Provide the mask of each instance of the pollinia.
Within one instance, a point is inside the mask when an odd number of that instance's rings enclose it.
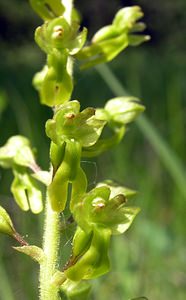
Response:
[[[39,287],[39,300],[55,300],[60,299],[79,300],[88,299],[90,288],[89,281],[108,272],[110,268],[108,252],[112,235],[122,234],[128,229],[139,211],[139,208],[128,206],[127,199],[136,193],[125,187],[120,186],[108,180],[99,183],[90,191],[87,187],[87,177],[81,163],[82,158],[91,158],[99,155],[119,143],[124,136],[128,123],[132,122],[145,109],[139,100],[133,97],[119,97],[111,99],[105,104],[104,108],[95,108],[89,107],[81,110],[79,100],[71,100],[73,88],[73,64],[76,59],[81,70],[110,61],[128,46],[136,46],[147,40],[148,36],[141,34],[145,27],[144,23],[138,21],[144,16],[139,6],[133,6],[120,9],[115,16],[111,25],[105,26],[94,35],[91,42],[87,42],[87,28],[80,30],[79,15],[75,9],[71,0],[30,0],[31,8],[43,19],[43,24],[35,30],[35,41],[46,55],[46,65],[33,77],[33,83],[39,94],[41,103],[52,108],[54,117],[46,122],[46,134],[51,141],[49,154],[51,165],[49,171],[41,170],[36,161],[34,152],[27,138],[19,135],[11,137],[4,146],[0,147],[0,166],[4,168],[11,168],[14,176],[11,189],[14,199],[20,208],[25,211],[31,210],[35,214],[40,213],[45,206],[45,221],[42,247],[31,245],[18,234],[7,212],[0,206],[0,232],[14,238],[20,245],[14,249],[31,257],[40,264]],[[60,264],[61,230],[61,217],[62,213],[66,219],[66,223],[70,222],[74,224],[74,234],[72,242],[71,252],[65,264]],[[46,201],[44,206],[42,198],[41,183],[45,186]]]

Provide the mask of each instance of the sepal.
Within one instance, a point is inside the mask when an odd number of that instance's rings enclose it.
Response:
[[[110,137],[106,138],[101,138],[93,145],[89,147],[84,147],[82,150],[82,156],[85,157],[94,157],[99,155],[113,147],[119,143],[122,139],[126,131],[126,128],[123,126],[117,127],[119,126],[112,128],[114,131],[112,135]]]
[[[121,186],[115,182],[111,180],[106,180],[104,181],[99,183],[95,186],[98,187],[105,186],[109,188],[111,192],[110,194],[110,198],[113,198],[119,194],[120,194],[124,195],[127,199],[131,197],[136,195],[137,193],[136,191],[131,189],[127,187]]]

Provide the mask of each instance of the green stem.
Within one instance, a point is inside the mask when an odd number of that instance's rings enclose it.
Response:
[[[53,211],[51,208],[48,197],[47,196],[46,207],[46,213],[45,222],[43,246],[43,250],[46,256],[46,258],[40,267],[40,300],[55,300],[59,299],[58,296],[58,288],[51,284],[51,280],[56,270],[57,265],[58,261],[58,253],[60,238],[60,233],[59,229],[60,229],[59,223],[60,221],[59,217],[59,213]]]
[[[43,250],[46,256],[46,258],[40,266],[40,300],[59,300],[58,290],[58,286],[52,285],[52,277],[57,270],[59,255],[60,233],[60,214],[52,210],[49,199],[47,195],[46,206],[45,225],[44,229],[43,244]],[[73,5],[73,0],[62,0],[62,2],[65,7],[65,11],[64,16],[69,24],[71,23],[71,17]],[[72,59],[68,57],[68,71],[72,76],[73,70],[73,66]]]

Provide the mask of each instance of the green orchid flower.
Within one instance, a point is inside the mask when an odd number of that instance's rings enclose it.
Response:
[[[69,72],[68,63],[68,58],[78,53],[83,46],[86,40],[87,33],[87,29],[85,27],[80,33],[78,23],[74,21],[70,26],[69,24],[63,16],[60,16],[50,21],[46,22],[41,26],[38,27],[35,32],[35,39],[40,48],[47,54],[47,63],[42,70],[35,75],[33,81],[35,88],[39,91],[41,103],[49,106],[53,106],[61,104],[69,100],[72,92],[73,86],[73,82],[71,73]]]
[[[81,69],[85,69],[96,65],[102,63],[110,61],[113,59],[129,45],[134,46],[138,45],[145,41],[149,40],[149,36],[145,35],[139,35],[145,28],[145,24],[137,21],[143,16],[143,12],[141,11],[140,7],[137,6],[127,7],[120,9],[114,18],[112,24],[102,28],[93,36],[92,41],[90,45],[86,46],[77,54],[77,58],[81,61]]]
[[[95,224],[104,227],[109,228],[113,234],[120,234],[125,232],[129,228],[139,211],[139,208],[126,206],[126,197],[123,193],[127,189],[120,187],[111,187],[105,184],[97,187],[88,193],[84,195],[82,201],[77,203],[74,208],[74,217],[78,225],[86,232],[90,232]],[[120,194],[116,194],[117,191]]]
[[[95,144],[99,138],[106,123],[104,120],[100,120],[95,117],[95,110],[92,108],[87,108],[80,112],[80,105],[78,101],[74,100],[67,103],[61,106],[56,112],[52,120],[48,120],[46,124],[46,134],[50,137],[52,141],[58,145],[61,145],[64,141],[68,140],[73,139],[79,142],[82,147],[89,147]]]

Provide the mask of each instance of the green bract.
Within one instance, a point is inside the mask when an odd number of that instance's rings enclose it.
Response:
[[[113,198],[118,195],[121,194],[128,198],[132,196],[136,195],[137,192],[133,190],[128,188],[129,187],[120,186],[116,183],[111,180],[106,180],[103,182],[98,183],[96,187],[98,187],[105,186],[109,188],[111,193],[110,194],[110,198]]]
[[[97,64],[109,61],[114,58],[129,45],[135,46],[149,39],[149,36],[143,35],[138,35],[134,33],[143,31],[145,27],[144,23],[136,23],[143,15],[140,7],[136,6],[122,8],[116,15],[111,25],[106,26],[102,28],[93,36],[91,45],[85,47],[78,53],[77,57],[81,62],[81,68],[83,69],[91,67]]]
[[[5,209],[1,206],[0,207],[0,233],[6,234],[12,236],[15,234],[15,230],[12,222],[9,215],[8,214]]]
[[[34,260],[40,264],[42,263],[45,258],[45,255],[42,249],[34,245],[23,245],[25,246],[17,247],[12,247],[17,251],[23,253],[29,256]]]

